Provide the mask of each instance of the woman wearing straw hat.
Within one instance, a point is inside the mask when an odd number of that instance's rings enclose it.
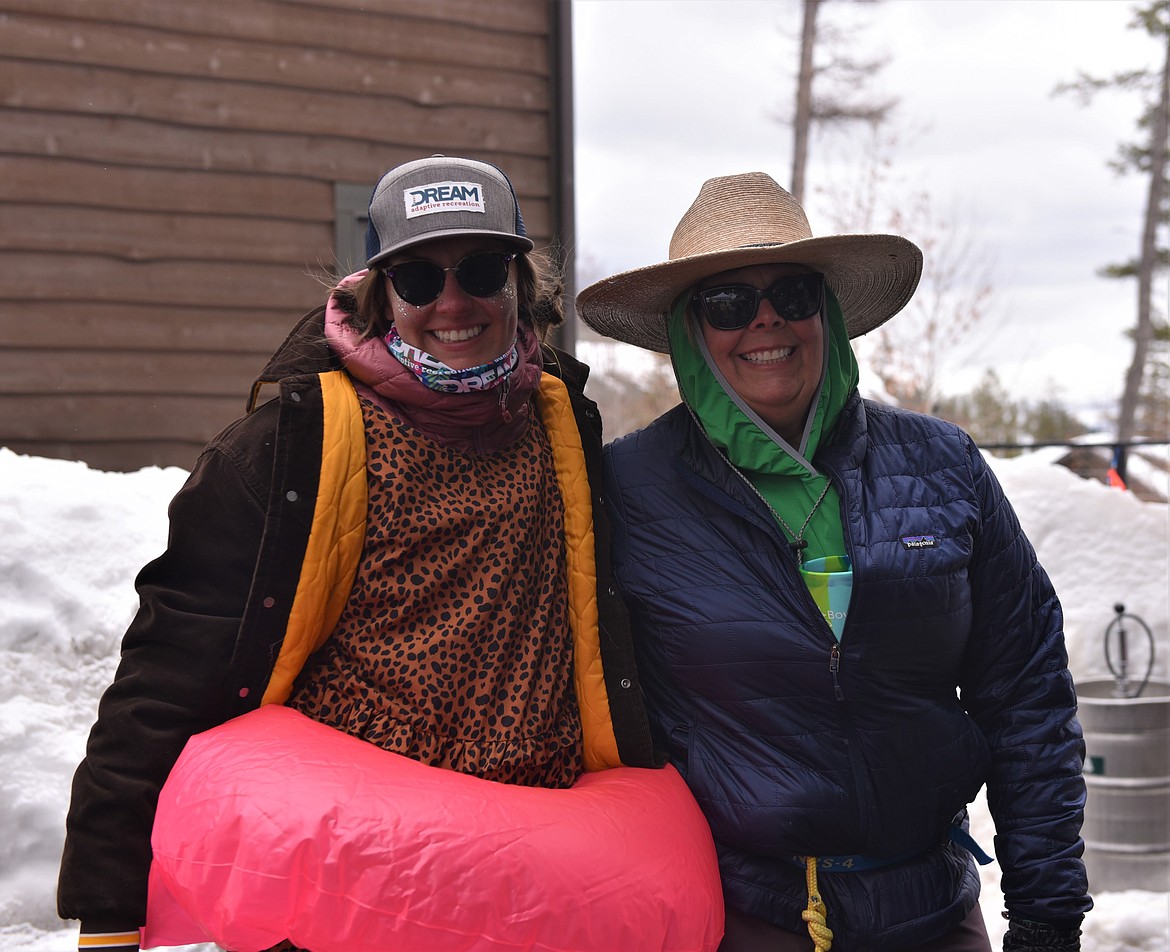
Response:
[[[987,784],[1009,923],[1004,949],[1078,949],[1082,915],[1091,907],[1082,860],[1083,749],[1057,597],[991,471],[968,436],[949,423],[861,400],[851,338],[877,327],[908,303],[920,277],[922,254],[909,240],[889,235],[812,236],[802,207],[767,175],[754,173],[709,180],[674,232],[668,261],[606,278],[579,294],[578,312],[599,333],[671,356],[683,404],[606,449],[605,493],[614,527],[614,570],[631,613],[640,675],[658,742],[687,779],[718,842],[728,920],[723,949],[987,950],[974,857],[990,862],[966,831],[966,807]]]

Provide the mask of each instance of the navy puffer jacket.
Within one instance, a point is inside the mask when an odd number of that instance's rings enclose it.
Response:
[[[1089,908],[1079,829],[1084,800],[1083,747],[1064,644],[1060,603],[996,480],[967,434],[936,419],[863,401],[854,393],[814,461],[839,492],[846,544],[854,565],[852,601],[840,648],[799,576],[796,558],[763,500],[718,454],[682,406],[606,449],[605,491],[614,525],[614,567],[631,612],[640,674],[659,742],[686,778],[711,824],[720,852],[727,904],[798,932],[807,895],[798,856],[859,856],[889,864],[863,872],[825,872],[819,878],[837,949],[897,949],[924,942],[958,925],[978,898],[978,876],[968,854],[946,838],[953,822],[986,782],[1007,905],[1013,916],[1039,920],[1073,919]]]

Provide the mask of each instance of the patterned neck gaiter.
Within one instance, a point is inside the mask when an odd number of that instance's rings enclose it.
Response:
[[[415,375],[424,386],[433,391],[445,393],[469,393],[493,389],[503,383],[519,363],[519,355],[515,343],[503,354],[489,362],[462,370],[454,369],[425,351],[402,340],[393,324],[384,339],[390,354]]]

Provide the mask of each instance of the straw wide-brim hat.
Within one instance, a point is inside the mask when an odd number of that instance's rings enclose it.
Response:
[[[757,172],[709,179],[680,221],[670,241],[668,261],[616,274],[582,290],[576,300],[576,310],[587,325],[605,336],[662,353],[669,353],[667,321],[672,304],[683,291],[714,274],[749,266],[773,263],[799,264],[822,273],[841,307],[850,338],[856,337],[881,325],[905,306],[919,282],[923,258],[918,246],[901,236],[878,234],[837,235],[814,238],[804,212],[793,196],[766,174]]]

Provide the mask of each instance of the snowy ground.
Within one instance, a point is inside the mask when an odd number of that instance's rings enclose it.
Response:
[[[99,694],[113,673],[119,639],[136,606],[132,576],[165,545],[167,503],[187,474],[174,468],[119,475],[91,470],[82,463],[23,457],[0,448],[0,832],[0,950],[15,952],[68,952],[76,947],[76,927],[64,928],[55,915],[54,891],[70,777],[80,757]],[[1167,505],[1143,504],[1124,493],[1084,481],[1036,454],[1019,460],[992,462],[1062,597],[1073,675],[1079,680],[1108,676],[1101,639],[1118,600],[1149,622],[1157,640],[1156,677],[1166,679],[1170,654],[1170,622],[1168,618]],[[1170,952],[1170,883],[1167,892],[1104,892],[1085,923],[1084,952]],[[1003,931],[997,868],[985,867],[982,904],[995,945]],[[973,834],[990,849],[992,828],[981,801],[974,806]]]

